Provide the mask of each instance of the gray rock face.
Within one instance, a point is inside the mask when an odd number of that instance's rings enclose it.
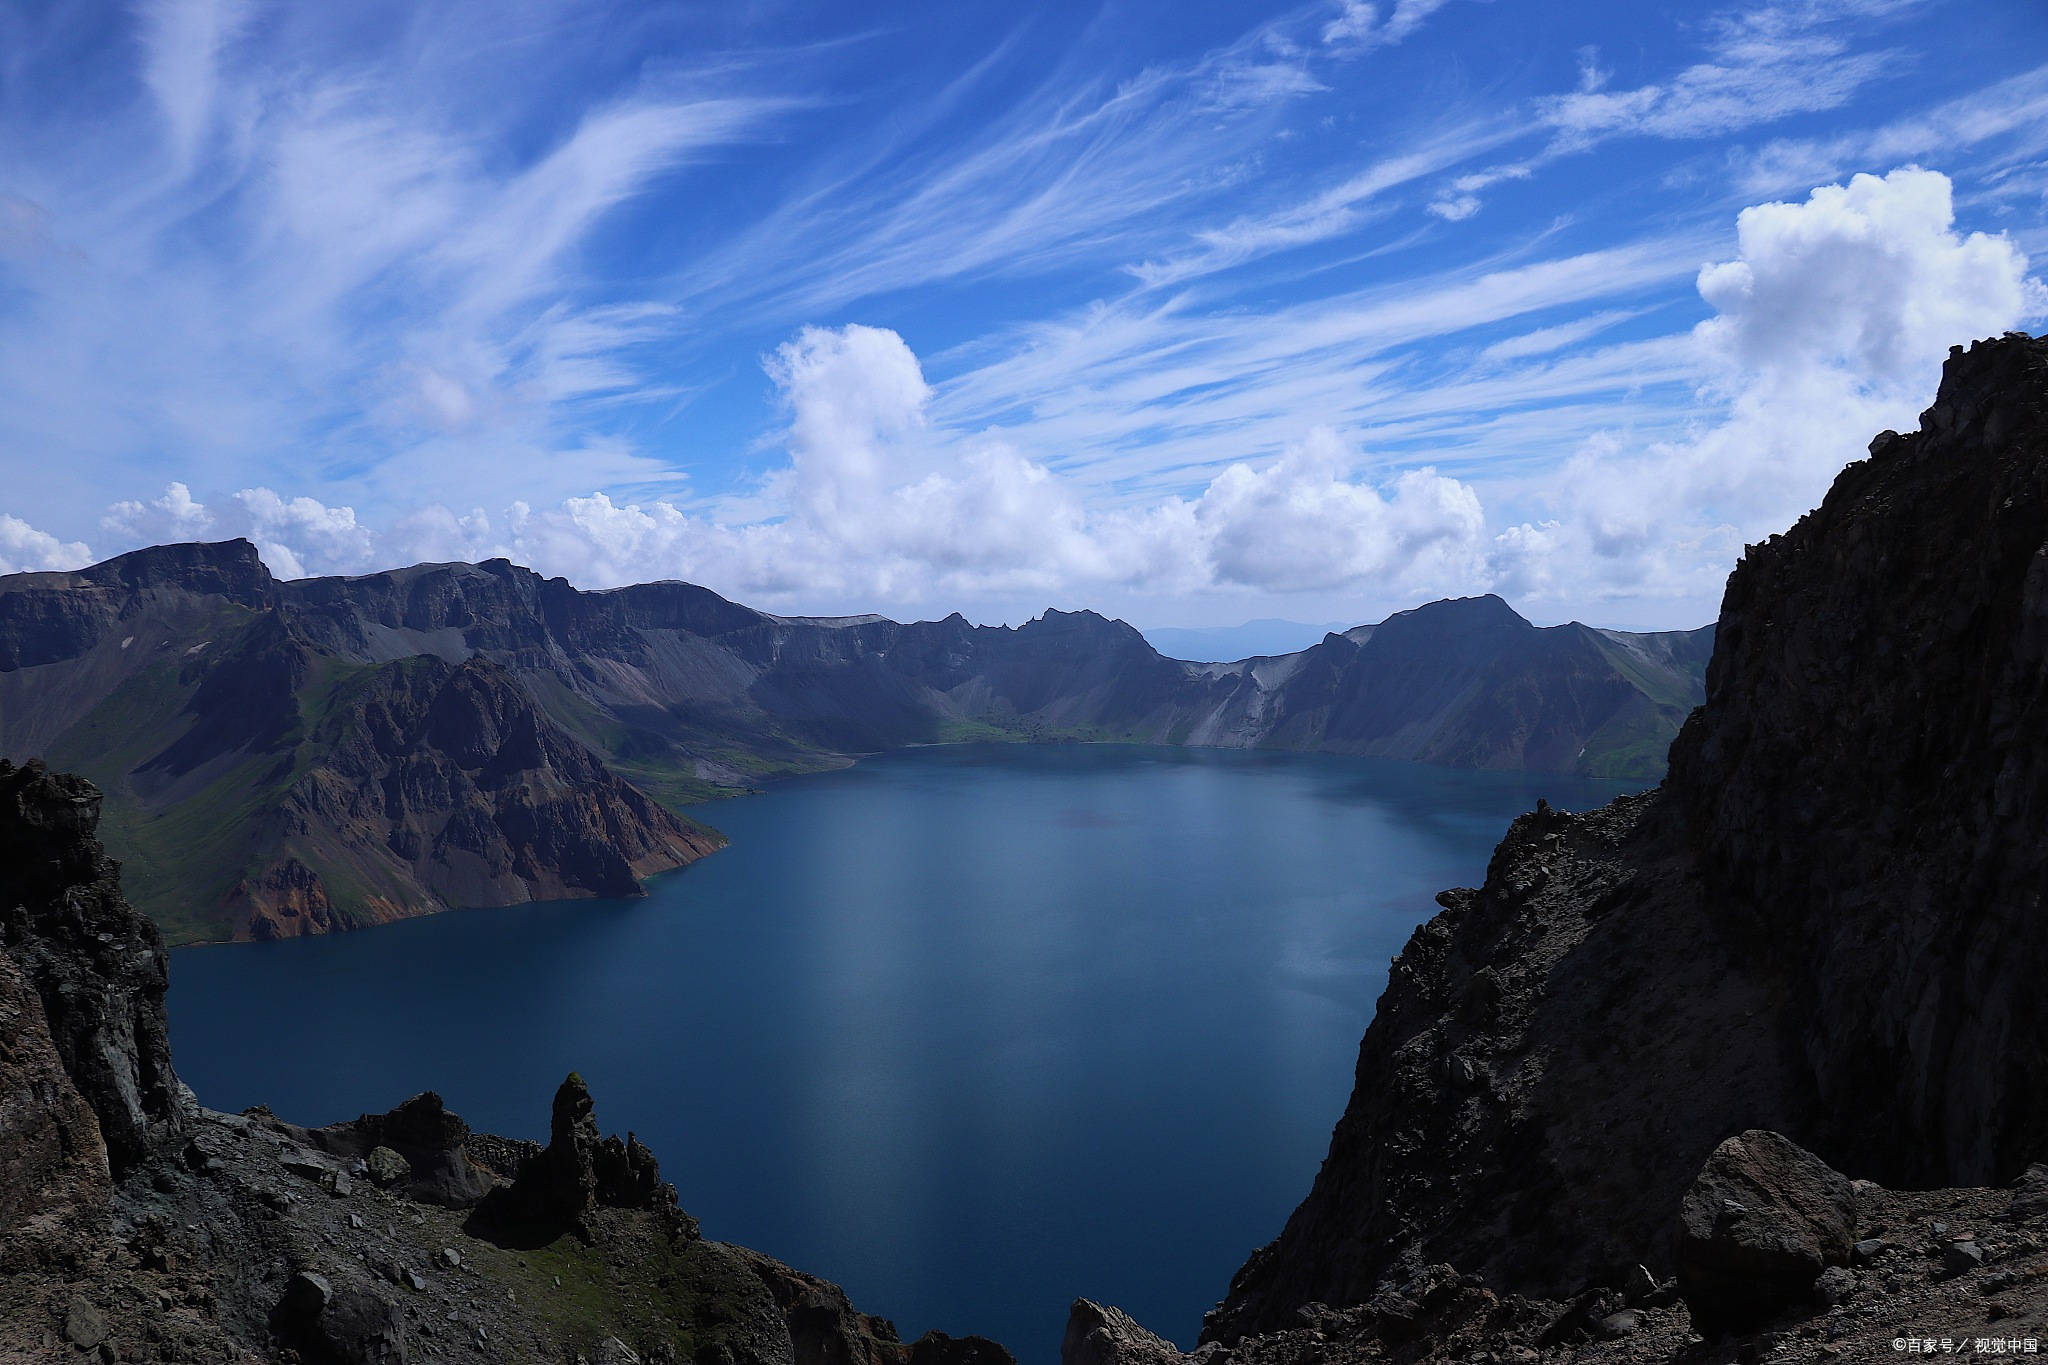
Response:
[[[1446,1260],[1504,1290],[1562,1299],[1624,1283],[1633,1262],[1666,1270],[1683,1195],[1722,1139],[1758,1127],[1780,1133],[1834,1167],[1904,1187],[2011,1181],[2048,1145],[2048,1019],[2048,936],[2039,913],[2048,846],[2038,835],[2048,787],[2048,343],[2012,335],[1955,353],[1917,435],[1885,434],[1792,531],[1751,548],[1729,581],[1704,703],[1675,742],[1664,786],[1580,817],[1539,810],[1514,822],[1477,891],[1451,891],[1397,959],[1361,1050],[1353,1095],[1313,1189],[1276,1242],[1251,1256],[1204,1330],[1213,1342],[1286,1327],[1303,1303],[1355,1304],[1427,1261]]]
[[[1857,1221],[1855,1199],[1848,1179],[1778,1134],[1750,1130],[1719,1144],[1683,1200],[1677,1261],[1680,1290],[1702,1332],[1713,1334],[1756,1326],[1790,1306],[1814,1297],[1816,1282],[1826,1267],[1846,1265],[1852,1256]]]
[[[109,1193],[112,1177],[97,1117],[68,1074],[50,1033],[41,999],[12,958],[0,952],[0,1059],[0,1226],[15,1230],[39,1213],[101,1203]]]
[[[1845,470],[1822,505],[1785,534],[1751,550],[1730,576],[1706,705],[1673,747],[1671,782],[1724,920],[1798,1004],[1797,1026],[1820,1116],[1801,1139],[1839,1166],[1890,1184],[1988,1183],[2018,1176],[2048,1131],[2048,1052],[2019,1042],[2048,1032],[2048,936],[2040,931],[2048,846],[2037,834],[2048,802],[2048,752],[2040,722],[2048,705],[2048,344],[2018,336],[1955,351],[1919,433],[1878,436],[1868,459]]]
[[[1360,1051],[1353,1093],[1312,1191],[1273,1245],[1252,1255],[1203,1329],[1208,1341],[1288,1327],[1303,1303],[1359,1304],[1433,1263],[1451,1263],[1499,1288],[1568,1301],[1592,1284],[1621,1289],[1639,1265],[1668,1278],[1681,1197],[1716,1144],[1731,1131],[1762,1124],[1783,1131],[1802,1114],[1791,1042],[1769,1023],[1773,999],[1747,971],[1687,871],[1662,798],[1652,792],[1579,816],[1544,807],[1517,820],[1495,852],[1484,889],[1444,893],[1442,913],[1416,931],[1397,958]],[[1454,1059],[1472,1059],[1478,1084],[1449,1082],[1449,1066]]]

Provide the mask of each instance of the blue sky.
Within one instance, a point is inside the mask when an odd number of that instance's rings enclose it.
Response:
[[[153,541],[249,534],[287,576],[502,554],[588,586],[683,576],[771,610],[1022,619],[1047,606],[1092,606],[1148,625],[1371,618],[1437,596],[1498,590],[1534,618],[1657,627],[1706,622],[1740,546],[1787,525],[1880,428],[1911,426],[1952,343],[2042,321],[2048,301],[2029,264],[2048,253],[2048,15],[2037,1],[1822,0],[1730,7],[1481,0],[1326,0],[1308,5],[268,4],[255,0],[9,5],[0,20],[0,569],[68,567]]]

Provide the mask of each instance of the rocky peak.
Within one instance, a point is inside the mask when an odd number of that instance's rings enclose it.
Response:
[[[1106,644],[1125,649],[1135,645],[1149,653],[1153,652],[1141,633],[1124,621],[1107,617],[1086,609],[1066,613],[1050,607],[1038,617],[1017,628],[1017,636],[1021,641],[1027,638],[1071,640],[1099,647]]]
[[[478,1213],[483,1223],[522,1232],[585,1231],[591,1214],[600,1207],[650,1210],[663,1215],[671,1237],[694,1238],[696,1223],[680,1210],[674,1186],[661,1181],[656,1158],[634,1135],[600,1137],[590,1093],[580,1074],[571,1072],[558,1089],[552,1104],[549,1144],[521,1161],[515,1181],[487,1198]]]
[[[1496,641],[1501,635],[1533,631],[1537,629],[1496,594],[1437,601],[1393,615],[1376,627],[1373,635],[1385,646],[1400,640],[1453,640]]]
[[[274,601],[276,581],[261,560],[257,547],[247,539],[237,538],[219,542],[198,542],[153,546],[121,555],[84,570],[81,576],[92,582],[136,592],[167,588],[223,597],[250,608],[269,605]]]

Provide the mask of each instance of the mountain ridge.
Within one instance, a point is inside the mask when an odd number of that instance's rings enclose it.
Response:
[[[248,540],[149,547],[76,572],[0,577],[0,755],[43,758],[94,778],[106,794],[105,839],[130,869],[130,894],[180,942],[326,932],[454,906],[638,893],[646,876],[687,865],[723,841],[684,811],[708,799],[905,745],[967,740],[1102,741],[1277,748],[1609,776],[1654,775],[1669,737],[1702,693],[1707,630],[1659,637],[1531,625],[1495,596],[1432,603],[1286,656],[1210,666],[1165,658],[1132,626],[1088,610],[1050,610],[1017,627],[975,626],[956,613],[937,621],[779,616],[734,603],[698,585],[669,580],[587,592],[500,559],[410,566],[355,576],[276,580]],[[468,715],[469,733],[426,724],[436,705]],[[524,767],[508,769],[514,736]]]

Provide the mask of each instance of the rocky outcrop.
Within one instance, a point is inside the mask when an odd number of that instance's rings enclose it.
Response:
[[[553,1100],[549,1144],[520,1158],[512,1184],[493,1190],[478,1210],[477,1226],[515,1236],[554,1236],[566,1231],[588,1236],[591,1215],[601,1207],[652,1212],[675,1239],[691,1240],[699,1236],[695,1221],[681,1211],[674,1186],[661,1180],[656,1157],[633,1135],[600,1137],[590,1094],[581,1076],[572,1071],[559,1088]]]
[[[2048,475],[2048,344],[2016,336],[1955,353],[1919,433],[1879,435],[1867,460],[1846,469],[1823,504],[1785,535],[1752,550],[1730,576],[1705,707],[1673,747],[1670,787],[1729,930],[1773,962],[1783,989],[1800,1003],[1797,1038],[1825,1122],[1807,1136],[1835,1164],[1903,1185],[2003,1180],[2043,1153],[2048,1111],[2048,1007],[2048,938],[2040,929],[2048,850],[2038,835],[2048,804]]]
[[[20,1230],[39,1215],[102,1203],[111,1189],[111,1171],[97,1117],[72,1081],[55,1046],[40,997],[11,957],[0,953],[0,1224]]]
[[[469,1209],[492,1189],[491,1179],[470,1160],[469,1147],[472,1135],[466,1123],[446,1107],[440,1095],[431,1091],[412,1096],[391,1111],[308,1132],[305,1139],[321,1151],[362,1162],[365,1174],[382,1188],[402,1191],[409,1199],[453,1209]]]
[[[1059,1354],[1063,1365],[1179,1365],[1183,1352],[1143,1327],[1118,1308],[1099,1304],[1083,1298],[1072,1303]]]
[[[51,773],[35,762],[19,768],[0,759],[0,945],[9,960],[4,975],[14,982],[24,1064],[42,1072],[57,1092],[63,1090],[32,1057],[46,1035],[62,1063],[65,1078],[95,1117],[112,1175],[123,1175],[175,1140],[181,1124],[177,1079],[170,1064],[165,1007],[167,957],[160,934],[121,899],[117,868],[94,837],[101,802],[96,788],[77,776]],[[75,1121],[55,1130],[72,1133],[82,1150],[94,1143]],[[70,1110],[68,1097],[51,1094],[54,1115]],[[19,998],[21,985],[34,990],[41,1011]]]
[[[1516,821],[1495,853],[1483,889],[1444,893],[1442,913],[1417,930],[1391,966],[1388,985],[1361,1046],[1354,1091],[1313,1190],[1276,1242],[1246,1262],[1205,1333],[1220,1340],[1289,1323],[1302,1302],[1364,1303],[1384,1281],[1440,1262],[1543,1298],[1569,1298],[1591,1282],[1618,1282],[1638,1263],[1670,1275],[1670,1235],[1685,1188],[1722,1135],[1750,1126],[1788,1127],[1808,1118],[1791,1037],[1772,1023],[1779,1001],[1722,931],[1653,792],[1577,817],[1543,806]]]
[[[2032,832],[2048,803],[2048,667],[2048,344],[2016,336],[1957,351],[1917,435],[1884,434],[1792,531],[1751,548],[1730,579],[1703,708],[1684,727],[1662,788],[1579,817],[1541,809],[1512,826],[1479,890],[1450,892],[1398,957],[1361,1053],[1354,1092],[1313,1190],[1276,1242],[1248,1260],[1204,1330],[1217,1343],[1289,1328],[1304,1303],[1358,1304],[1431,1263],[1450,1262],[1497,1289],[1565,1301],[1622,1288],[1638,1265],[1660,1280],[1682,1264],[1716,1329],[1741,1319],[1711,1286],[1716,1275],[1768,1271],[1783,1285],[1842,1258],[1840,1181],[1794,1180],[1793,1142],[1829,1165],[1902,1186],[2009,1181],[2048,1149],[2048,1055],[2029,1040],[2044,1036],[2048,943],[2038,914],[2048,855]],[[1714,1201],[1798,1211],[1749,1224]],[[1703,1165],[1709,1187],[1752,1191],[1685,1199]]]

